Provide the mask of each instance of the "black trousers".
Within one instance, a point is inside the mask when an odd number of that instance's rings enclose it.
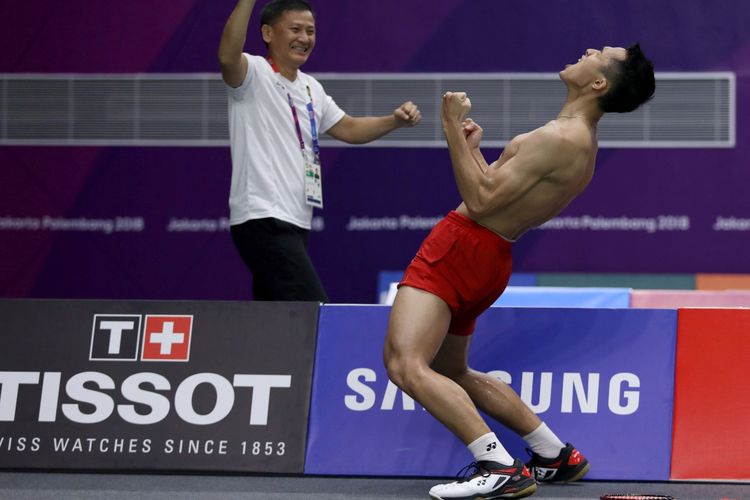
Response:
[[[253,275],[253,296],[255,300],[272,301],[305,301],[328,302],[327,295],[307,253],[309,231],[275,218],[254,219],[238,225],[232,225],[230,229],[233,241],[242,259]]]

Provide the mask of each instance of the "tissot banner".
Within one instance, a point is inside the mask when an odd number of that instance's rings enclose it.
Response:
[[[562,440],[574,443],[591,462],[590,479],[642,480],[669,480],[676,327],[676,310],[492,308],[479,318],[470,354],[470,365],[507,381]],[[464,446],[417,404],[388,381],[382,360],[382,347],[390,309],[386,306],[324,306],[321,311],[305,473],[314,474],[453,476],[472,459]],[[527,459],[526,444],[516,435],[496,423],[490,424],[513,456]]]
[[[300,473],[303,467],[313,357],[318,310],[318,304],[206,302],[32,301],[0,300],[0,468],[210,470]]]

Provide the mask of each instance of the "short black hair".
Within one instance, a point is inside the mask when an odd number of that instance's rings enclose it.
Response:
[[[653,64],[643,53],[638,42],[628,48],[626,59],[612,62],[604,71],[610,85],[609,90],[598,99],[600,109],[605,113],[612,112],[624,113],[632,111],[651,99],[655,91],[655,81]]]
[[[304,0],[270,0],[263,8],[260,14],[260,22],[261,26],[274,24],[286,11],[310,11],[314,17],[315,13],[308,1]]]

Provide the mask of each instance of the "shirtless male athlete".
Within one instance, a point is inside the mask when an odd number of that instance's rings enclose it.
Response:
[[[538,481],[576,481],[588,471],[589,463],[576,448],[563,442],[529,409],[512,388],[497,379],[467,367],[467,355],[476,317],[494,303],[506,286],[511,272],[511,244],[528,230],[542,224],[562,211],[588,184],[594,172],[597,149],[596,125],[605,112],[630,112],[651,98],[655,88],[653,66],[637,44],[629,48],[611,47],[588,49],[576,64],[566,66],[559,74],[567,89],[567,97],[558,116],[544,126],[513,138],[496,161],[488,165],[479,148],[483,128],[467,117],[471,108],[470,98],[463,92],[448,92],[442,97],[441,119],[462,204],[437,224],[423,243],[405,273],[393,305],[384,348],[384,360],[390,380],[416,400],[467,445],[474,458],[469,478],[433,487],[429,493],[434,500],[518,498],[534,494]],[[477,407],[524,438],[533,454],[528,466],[510,455],[477,411]]]

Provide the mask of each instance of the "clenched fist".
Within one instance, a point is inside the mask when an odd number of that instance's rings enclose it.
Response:
[[[411,127],[417,125],[421,120],[421,113],[416,105],[409,101],[394,110],[393,114],[399,127],[407,126]]]
[[[446,92],[442,97],[441,116],[444,121],[462,123],[471,110],[471,101],[465,92]]]

